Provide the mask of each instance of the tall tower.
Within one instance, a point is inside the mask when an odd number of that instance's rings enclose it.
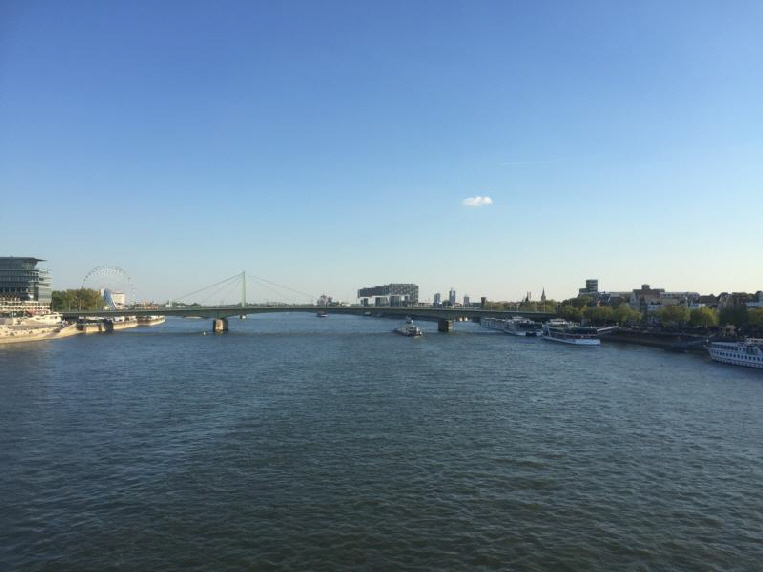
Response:
[[[449,301],[451,305],[451,306],[455,306],[456,302],[456,292],[454,288],[451,288],[449,292]]]
[[[433,305],[438,308],[441,304],[441,294],[438,292],[434,294],[434,301]]]
[[[541,302],[545,302],[546,301],[545,288],[544,289],[543,287],[542,292],[540,299]]]

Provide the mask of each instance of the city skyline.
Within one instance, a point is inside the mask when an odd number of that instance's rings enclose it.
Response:
[[[528,291],[557,300],[573,297],[587,278],[600,278],[602,291],[626,291],[646,284],[672,291],[754,292],[763,288],[763,267],[750,262],[749,246],[759,243],[758,214],[763,206],[763,78],[759,73],[763,6],[755,2],[643,2],[632,6],[589,1],[574,5],[440,2],[390,2],[383,5],[295,2],[282,5],[237,2],[141,4],[85,2],[45,5],[11,1],[3,4],[0,49],[0,241],[5,255],[45,258],[55,289],[77,288],[92,268],[107,263],[125,268],[144,299],[167,300],[244,270],[296,290],[350,301],[357,288],[394,282],[418,284],[423,300],[452,287],[473,299],[518,300]]]

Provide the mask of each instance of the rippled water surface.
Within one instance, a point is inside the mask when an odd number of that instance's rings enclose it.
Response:
[[[273,314],[232,321],[227,335],[201,335],[209,321],[175,319],[157,327],[0,348],[0,569],[46,570],[165,569],[338,570],[466,570],[759,569],[763,560],[763,372],[714,364],[703,356],[616,345],[582,349],[508,336],[460,322],[452,334],[437,334],[435,324],[423,322],[423,339],[396,337],[388,320],[335,315],[320,320],[309,314]]]

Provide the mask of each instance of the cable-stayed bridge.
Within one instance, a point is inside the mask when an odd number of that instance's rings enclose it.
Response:
[[[228,318],[266,313],[305,312],[335,314],[368,315],[395,317],[410,317],[418,319],[438,321],[438,331],[447,332],[452,330],[454,321],[472,320],[490,317],[507,319],[518,315],[538,321],[549,319],[557,315],[553,312],[532,312],[516,310],[497,310],[467,307],[399,306],[330,306],[311,304],[288,304],[284,303],[264,304],[250,304],[246,303],[247,293],[246,273],[241,273],[214,284],[192,292],[177,299],[185,299],[216,288],[211,296],[218,295],[221,289],[233,287],[240,288],[240,303],[227,305],[169,304],[164,307],[143,308],[139,307],[98,310],[69,310],[61,312],[66,319],[74,319],[84,317],[110,319],[127,316],[143,317],[157,315],[190,318],[204,318],[213,320],[213,330],[219,332],[228,331]],[[309,294],[258,278],[256,279],[275,287],[284,288],[305,297],[315,299]]]

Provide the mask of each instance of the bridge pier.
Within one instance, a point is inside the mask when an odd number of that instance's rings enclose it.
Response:
[[[453,320],[439,319],[438,322],[438,331],[448,333],[452,331],[454,322]]]
[[[213,319],[213,333],[224,333],[228,331],[228,322],[227,318]]]

